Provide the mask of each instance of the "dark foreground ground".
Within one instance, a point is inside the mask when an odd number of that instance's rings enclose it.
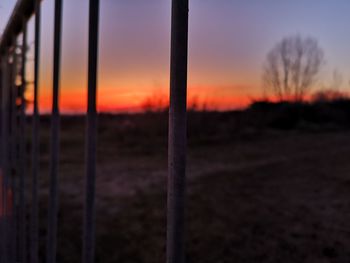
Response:
[[[350,262],[350,132],[344,130],[318,131],[291,130],[287,131],[243,129],[239,131],[218,125],[211,126],[207,119],[201,123],[207,127],[202,134],[200,128],[190,128],[189,140],[186,236],[187,244],[186,250],[187,262],[213,263],[226,262],[308,262],[312,263],[333,262]],[[159,263],[165,261],[166,187],[167,162],[166,115],[156,114],[148,116],[120,117],[106,116],[99,120],[99,137],[97,193],[97,262],[136,262]],[[60,204],[58,262],[80,262],[81,253],[82,203],[84,175],[84,128],[81,118],[67,118],[62,121],[62,132],[60,176]],[[47,145],[49,122],[42,121],[41,164],[41,222],[41,249],[42,257],[45,250],[46,216],[49,149]],[[190,119],[191,123],[202,122]],[[230,122],[225,118],[224,123]]]

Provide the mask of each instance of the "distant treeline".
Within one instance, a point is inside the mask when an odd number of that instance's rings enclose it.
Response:
[[[191,109],[188,113],[188,136],[190,145],[201,145],[211,143],[224,143],[230,140],[241,139],[253,140],[261,135],[276,131],[324,132],[350,129],[350,99],[344,98],[339,98],[332,100],[326,100],[303,102],[274,102],[261,100],[252,102],[246,109],[229,111],[197,110]],[[166,148],[168,131],[168,111],[164,111],[129,114],[99,114],[98,125],[99,140],[113,142],[120,144],[124,144],[134,147],[142,145],[149,147],[155,147]],[[70,137],[72,133],[77,134],[83,138],[85,133],[85,115],[63,115],[61,119],[62,136]],[[41,147],[43,152],[47,151],[50,126],[50,115],[43,115],[40,120],[41,140]],[[28,134],[30,134],[31,116],[28,116]]]
[[[247,110],[243,114],[251,121],[254,126],[262,128],[262,127],[280,129],[307,129],[311,130],[324,129],[329,129],[350,128],[350,99],[344,97],[328,100],[316,100],[309,102],[279,102],[259,101],[253,102]]]

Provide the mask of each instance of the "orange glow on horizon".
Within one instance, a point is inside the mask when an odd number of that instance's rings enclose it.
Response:
[[[103,112],[139,112],[145,110],[145,105],[149,103],[156,107],[160,106],[164,107],[168,106],[168,93],[163,92],[165,89],[158,89],[152,92],[143,92],[131,91],[128,93],[120,93],[116,88],[115,92],[111,92],[111,89],[100,88],[98,92],[97,103],[98,111]],[[188,107],[196,107],[197,109],[218,110],[228,110],[246,107],[252,102],[252,99],[245,95],[236,95],[214,94],[207,91],[210,89],[216,89],[214,88],[201,88],[203,89],[188,87]],[[80,88],[68,89],[66,88],[61,91],[59,99],[60,107],[62,113],[82,113],[86,111],[87,103],[87,93],[86,88]],[[40,94],[39,103],[40,112],[44,113],[48,113],[51,111],[52,103],[52,95],[50,89],[43,88]],[[32,94],[28,93],[27,98],[32,102]]]

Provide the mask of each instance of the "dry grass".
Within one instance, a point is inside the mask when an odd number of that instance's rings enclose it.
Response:
[[[287,132],[266,131],[258,134],[248,132],[240,135],[225,133],[190,134],[188,164],[187,241],[187,257],[189,262],[345,262],[350,262],[350,215],[349,211],[350,203],[350,133],[345,131],[309,133],[293,131]],[[164,262],[165,245],[166,173],[166,118],[155,115],[147,117],[105,117],[100,120],[99,137],[97,192],[97,262]],[[81,249],[82,202],[84,167],[84,129],[82,119],[73,121],[63,120],[60,177],[59,262],[80,262]],[[46,218],[48,166],[48,143],[43,139],[41,146],[41,180],[43,189],[41,195],[42,253],[44,253]],[[42,137],[48,139],[48,123],[42,123]]]

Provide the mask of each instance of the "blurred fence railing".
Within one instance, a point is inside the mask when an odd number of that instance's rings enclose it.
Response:
[[[0,141],[1,145],[0,158],[0,202],[0,263],[28,262],[39,263],[39,222],[39,201],[39,104],[40,43],[41,27],[41,0],[18,0],[0,39]],[[167,263],[181,263],[185,261],[184,232],[186,153],[186,114],[188,39],[188,0],[172,0],[170,91],[168,169],[167,255],[165,259]],[[84,229],[82,239],[82,261],[86,263],[95,262],[95,202],[97,111],[96,105],[99,26],[99,0],[89,0],[89,15],[88,81],[86,121],[86,162],[84,216]],[[60,113],[59,104],[62,15],[62,0],[55,0],[54,23],[53,70],[51,123],[49,180],[50,180],[48,209],[46,263],[56,262],[57,230],[59,205],[59,172]],[[26,117],[26,99],[24,95],[26,90],[27,40],[27,28],[28,20],[35,15],[34,81],[33,107],[31,127],[32,133],[30,140],[31,150],[27,152]],[[31,207],[29,218],[25,210],[29,203]],[[28,154],[31,160],[30,173],[27,165]],[[31,200],[26,200],[26,191],[31,193]],[[26,233],[27,225],[30,231]]]

